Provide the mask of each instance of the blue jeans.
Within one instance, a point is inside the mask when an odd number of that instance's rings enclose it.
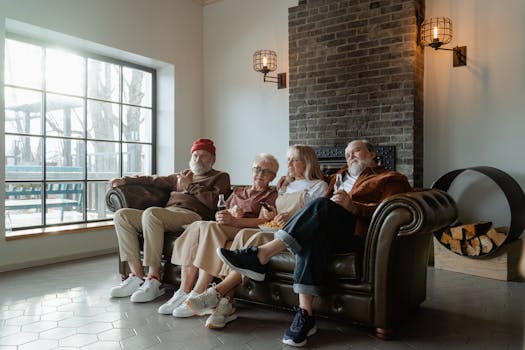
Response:
[[[278,230],[275,234],[276,238],[281,239],[296,257],[296,263],[294,273],[294,292],[317,296],[321,294],[323,287],[327,282],[325,278],[328,274],[329,259],[334,252],[344,252],[362,250],[363,240],[354,236],[355,216],[344,208],[327,198],[319,198],[309,203],[292,217],[282,230]]]

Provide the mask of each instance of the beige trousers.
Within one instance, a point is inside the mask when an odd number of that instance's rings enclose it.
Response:
[[[271,241],[274,239],[274,234],[269,232],[264,232],[257,229],[246,228],[239,231],[235,237],[229,249],[233,250],[237,249],[241,249],[245,248],[249,246],[259,246]],[[221,269],[219,273],[219,277],[223,278],[228,275],[231,270],[227,265],[223,264]]]
[[[204,270],[213,276],[219,277],[219,273],[223,264],[216,252],[217,247],[224,247],[228,248],[236,235],[241,229],[212,221],[196,221],[186,228],[184,232],[175,242],[171,262],[177,265],[186,266],[193,265]]]
[[[144,238],[144,260],[143,264],[146,266],[160,266],[164,241],[164,231],[171,231],[201,219],[200,215],[187,209],[175,207],[162,208],[160,207],[150,207],[145,210],[141,210],[128,208],[119,209],[114,216],[114,222],[118,240],[120,257],[122,261],[131,261],[140,259],[140,249],[138,235],[142,231]]]

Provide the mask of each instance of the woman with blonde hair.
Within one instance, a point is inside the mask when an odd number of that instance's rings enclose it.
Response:
[[[318,160],[314,150],[310,147],[305,145],[294,145],[289,148],[287,155],[288,169],[288,175],[280,181],[279,195],[276,201],[276,205],[269,210],[265,208],[261,209],[262,215],[277,227],[283,227],[292,216],[306,204],[315,199],[324,196],[328,187],[320,168]],[[237,272],[231,270],[223,264],[219,275],[225,278],[220,283],[209,288],[202,294],[187,299],[184,304],[198,315],[205,315],[211,308],[215,309],[204,325],[208,328],[221,328],[236,318],[235,311],[232,304],[235,287],[242,282],[242,276]],[[230,249],[240,249],[247,246],[256,246],[261,245],[273,239],[273,233],[254,229],[242,229],[236,234]]]

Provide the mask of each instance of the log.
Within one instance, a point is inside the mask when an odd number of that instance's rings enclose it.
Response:
[[[501,246],[505,241],[507,237],[506,233],[498,232],[495,228],[491,228],[491,229],[487,231],[486,235],[491,239],[493,243],[495,243],[497,247]]]
[[[450,242],[450,249],[454,252],[458,254],[463,255],[461,244],[462,241],[457,239],[451,239]]]
[[[482,221],[472,224],[467,224],[454,227],[450,229],[453,240],[454,239],[462,240],[463,239],[471,239],[476,236],[484,234],[491,228],[493,222],[487,221]]]
[[[481,245],[480,241],[478,237],[474,237],[466,243],[466,248],[465,250],[467,255],[472,256],[479,256],[481,252]]]
[[[464,225],[460,225],[462,226],[451,227],[450,230],[452,238],[456,240],[461,240],[464,238],[463,231]]]
[[[494,246],[490,238],[486,235],[480,235],[479,237],[481,245],[481,249],[482,253],[488,253],[492,250]]]
[[[452,238],[449,232],[445,231],[444,231],[441,236],[440,241],[444,244],[449,245]]]
[[[470,240],[470,244],[474,250],[475,252],[474,256],[479,256],[481,252],[481,243],[478,237],[474,237],[474,238]]]

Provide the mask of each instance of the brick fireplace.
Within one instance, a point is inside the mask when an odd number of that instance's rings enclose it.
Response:
[[[396,160],[397,170],[405,174],[417,188],[423,184],[423,51],[417,44],[418,28],[416,19],[424,17],[424,0],[300,0],[298,6],[289,9],[289,87],[290,143],[304,143],[316,147],[344,147],[350,139],[365,138],[379,145],[394,145],[396,149]]]

